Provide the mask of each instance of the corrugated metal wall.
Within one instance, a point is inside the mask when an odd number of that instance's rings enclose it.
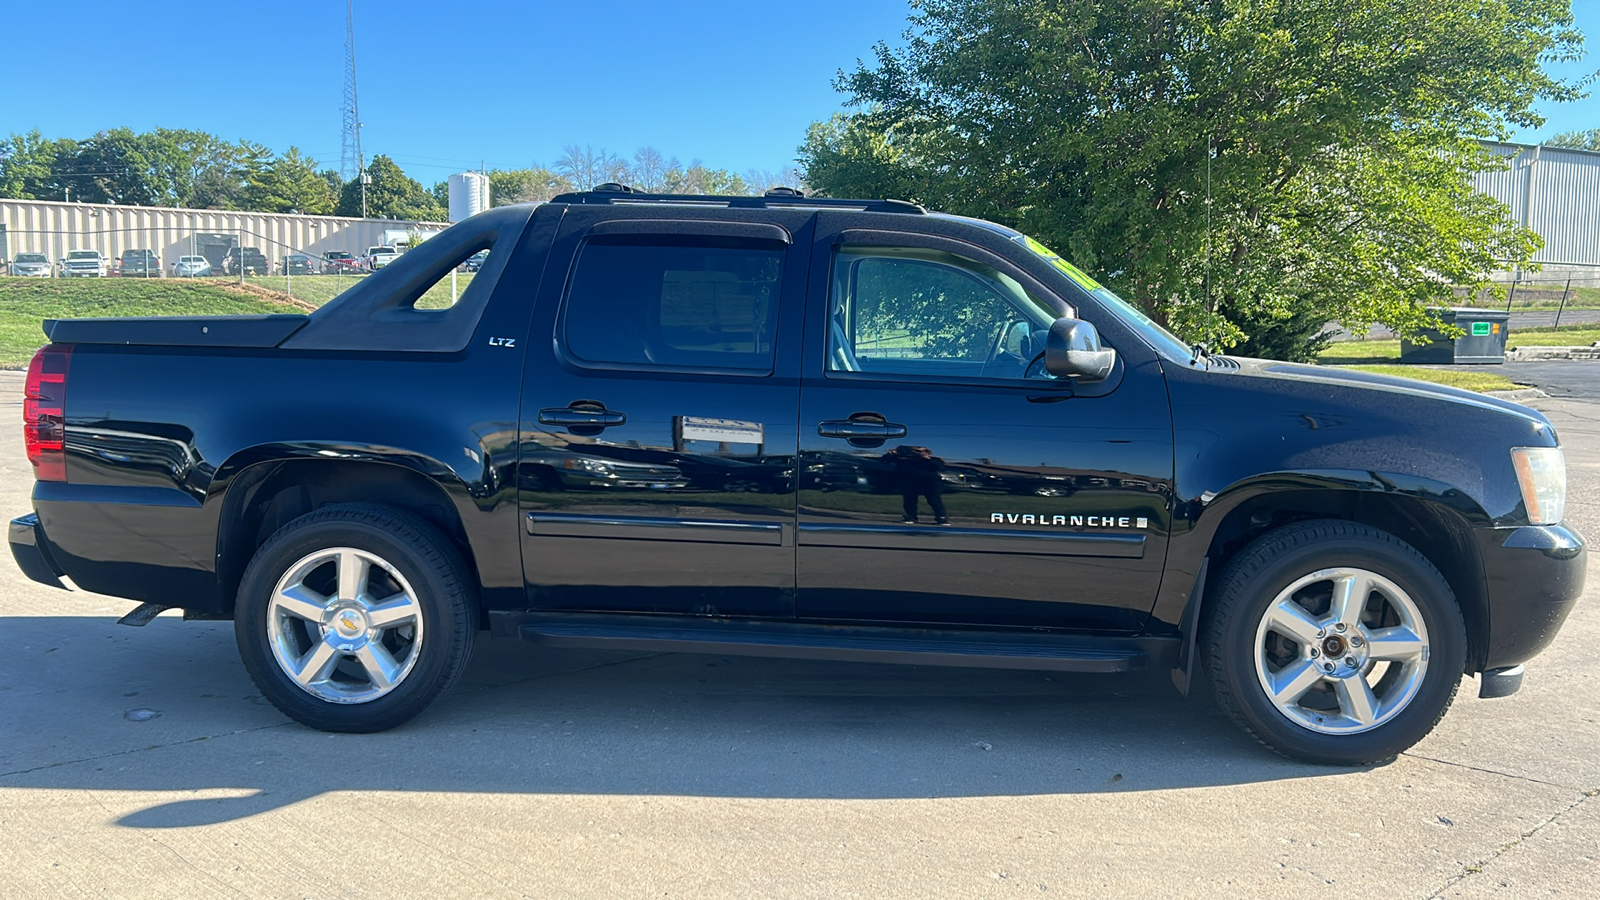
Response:
[[[109,259],[119,257],[125,250],[152,249],[162,258],[163,267],[169,270],[180,256],[193,254],[197,234],[230,235],[239,246],[256,247],[275,262],[288,253],[318,254],[339,249],[361,256],[368,247],[384,243],[386,231],[414,229],[426,233],[442,230],[446,223],[206,210],[197,210],[0,199],[0,223],[6,226],[8,251],[12,258],[23,252],[44,252],[53,262],[62,259],[70,249],[96,249]]]
[[[1481,173],[1473,179],[1474,187],[1508,205],[1515,220],[1531,228],[1544,239],[1544,247],[1532,260],[1547,266],[1600,266],[1600,153],[1543,146],[1539,147],[1508,144],[1487,144],[1491,151],[1512,161],[1508,170]]]

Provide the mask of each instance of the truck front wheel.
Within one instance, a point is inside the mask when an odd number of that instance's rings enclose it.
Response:
[[[1290,758],[1325,764],[1360,765],[1390,759],[1428,735],[1450,705],[1464,672],[1467,639],[1462,615],[1448,583],[1426,557],[1392,535],[1356,522],[1324,520],[1297,523],[1264,534],[1233,557],[1217,583],[1200,638],[1210,679],[1221,707],[1239,724],[1267,746]]]
[[[236,639],[246,668],[265,697],[287,716],[319,730],[375,733],[411,719],[449,689],[467,665],[475,635],[471,581],[459,553],[435,527],[403,512],[374,506],[342,504],[313,511],[285,525],[260,547],[242,577],[235,614]]]

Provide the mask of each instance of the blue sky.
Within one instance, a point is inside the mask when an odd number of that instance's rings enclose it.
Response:
[[[426,185],[477,164],[506,168],[553,162],[565,144],[586,143],[627,154],[646,144],[687,162],[696,156],[714,168],[778,170],[792,161],[807,124],[839,109],[842,98],[829,85],[835,73],[868,56],[877,40],[897,42],[906,21],[906,0],[811,0],[783,3],[716,0],[470,3],[356,0],[363,146],[368,156],[386,152]],[[11,3],[4,17],[7,75],[0,89],[0,134],[39,128],[48,136],[84,137],[105,127],[188,127],[263,143],[281,152],[293,143],[331,168],[339,165],[345,4],[339,0],[303,0],[134,3],[87,0],[73,4],[73,20],[98,25],[61,33],[61,7],[46,3]],[[1600,126],[1600,99],[1541,108],[1549,123],[1512,137],[1527,142],[1559,131]],[[1600,0],[1575,0],[1580,27],[1600,49]],[[1584,62],[1559,69],[1569,76],[1600,68],[1600,54],[1592,50]]]

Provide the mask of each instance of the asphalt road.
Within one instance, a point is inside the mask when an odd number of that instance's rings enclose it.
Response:
[[[1503,375],[1515,382],[1537,387],[1554,397],[1600,402],[1600,360],[1553,360],[1506,363],[1499,365],[1478,367],[1484,372]]]
[[[1600,611],[1592,587],[1554,645],[1531,664],[1520,695],[1479,701],[1470,680],[1436,732],[1391,764],[1356,771],[1298,765],[1273,756],[1233,728],[1207,699],[1182,699],[1161,681],[672,655],[542,652],[511,642],[482,645],[463,686],[427,715],[386,735],[331,736],[290,723],[259,698],[238,662],[229,625],[160,618],[142,630],[113,624],[132,603],[33,585],[6,558],[0,568],[0,882],[2,897],[960,897],[1600,897],[1600,653]],[[1575,399],[1539,400],[1563,433],[1571,468],[1569,522],[1600,534],[1600,406]],[[31,476],[20,449],[19,377],[0,374],[0,509],[25,513]]]

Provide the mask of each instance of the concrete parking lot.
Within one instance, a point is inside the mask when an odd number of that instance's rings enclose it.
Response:
[[[1553,647],[1530,664],[1523,691],[1511,699],[1480,701],[1470,679],[1436,733],[1391,764],[1357,771],[1304,766],[1276,758],[1234,728],[1206,698],[1181,699],[1160,677],[1143,680],[674,655],[543,652],[512,642],[482,644],[464,685],[427,715],[389,734],[328,736],[289,722],[258,696],[237,659],[230,625],[160,618],[142,630],[113,624],[132,603],[31,584],[4,555],[0,583],[0,896],[249,897],[849,897],[1170,896],[1382,898],[1600,896],[1600,609],[1592,586]],[[1600,533],[1600,392],[1534,401],[1560,428],[1570,464],[1569,520],[1591,536]],[[0,512],[25,513],[32,477],[20,446],[20,374],[0,372]]]

